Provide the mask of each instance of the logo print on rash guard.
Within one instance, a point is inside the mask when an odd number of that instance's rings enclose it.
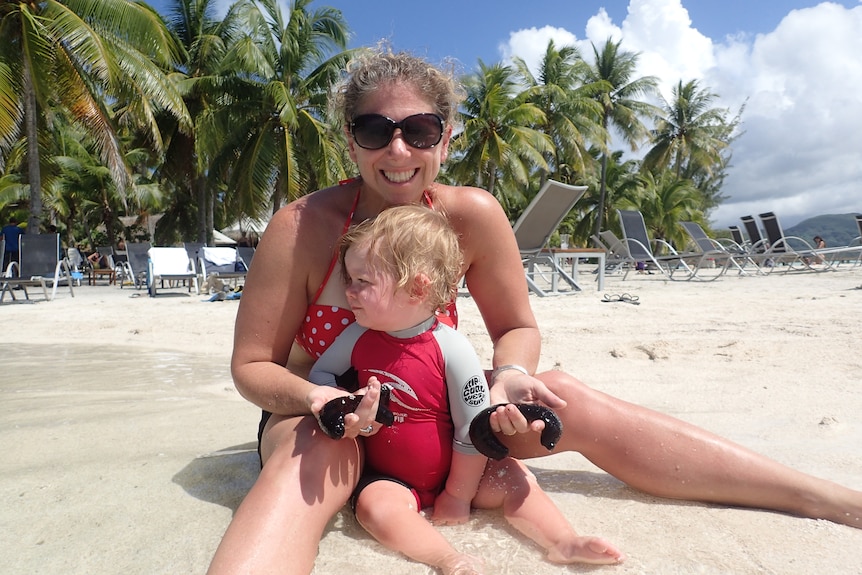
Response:
[[[470,406],[475,407],[482,404],[485,400],[486,394],[486,389],[478,377],[473,377],[467,382],[466,382],[462,391],[462,396],[465,403]]]

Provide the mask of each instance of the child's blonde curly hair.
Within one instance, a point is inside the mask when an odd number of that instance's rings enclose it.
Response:
[[[419,274],[426,276],[430,282],[424,294],[428,302],[436,309],[443,309],[455,296],[461,274],[462,256],[457,234],[450,225],[445,215],[423,205],[404,205],[387,208],[375,218],[363,222],[350,229],[339,241],[340,260],[345,281],[349,279],[346,274],[344,260],[347,252],[351,247],[359,246],[367,248],[372,266],[379,267],[395,279],[396,289],[412,289]]]

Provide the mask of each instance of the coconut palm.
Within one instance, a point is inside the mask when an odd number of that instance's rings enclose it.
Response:
[[[29,229],[38,230],[42,216],[42,190],[39,133],[51,129],[45,118],[48,113],[64,113],[84,126],[95,142],[99,156],[118,186],[130,186],[132,180],[117,139],[115,127],[122,123],[138,126],[148,134],[151,145],[158,149],[161,142],[155,119],[157,110],[166,110],[187,123],[187,114],[181,98],[159,66],[168,65],[177,58],[180,50],[154,9],[132,0],[47,0],[38,2],[0,2],[0,100],[0,153],[4,156],[23,134],[28,146],[28,178],[30,189]]]
[[[548,44],[535,76],[522,58],[515,58],[514,64],[527,88],[519,95],[519,99],[527,100],[540,108],[544,114],[544,122],[536,126],[551,138],[555,147],[545,154],[550,170],[549,176],[560,181],[573,183],[582,179],[585,171],[585,163],[593,160],[587,151],[589,142],[606,142],[607,132],[598,121],[602,110],[596,99],[597,94],[606,89],[602,81],[583,84],[582,79],[586,74],[586,63],[581,59],[579,51],[574,46],[565,46],[558,49],[552,39]]]
[[[708,174],[721,165],[721,153],[728,145],[728,125],[734,123],[727,120],[728,110],[724,108],[710,107],[716,95],[705,89],[701,89],[697,80],[692,80],[684,84],[681,80],[673,89],[671,102],[664,100],[662,115],[656,118],[656,125],[652,135],[652,146],[644,158],[643,163],[645,168],[650,170],[668,168],[674,170],[677,180],[694,170],[701,170]]]
[[[463,106],[464,130],[454,138],[451,150],[453,156],[448,174],[461,184],[483,187],[496,196],[511,218],[515,205],[525,202],[531,174],[537,170],[546,173],[550,170],[543,154],[553,152],[553,143],[547,135],[534,127],[545,123],[546,119],[540,108],[533,103],[517,98],[519,87],[513,68],[498,63],[490,66],[479,60],[479,70],[462,81],[467,94]]]
[[[198,136],[205,131],[197,129],[206,110],[219,100],[224,84],[236,72],[223,66],[224,57],[239,36],[241,23],[235,3],[223,17],[216,13],[216,0],[173,0],[168,9],[166,20],[169,28],[177,37],[185,49],[183,61],[178,62],[173,78],[178,84],[195,129],[185,131],[170,117],[165,118],[162,129],[169,144],[158,176],[178,199],[168,209],[172,212],[160,227],[164,227],[170,223],[186,238],[196,236],[198,241],[209,243],[212,238],[214,197],[219,185],[216,177],[207,177],[209,160],[205,150],[217,147],[218,143],[203,143]],[[189,205],[197,207],[196,219],[186,220],[183,216],[190,212],[186,209]]]
[[[648,132],[640,118],[655,116],[658,112],[656,108],[642,99],[654,92],[657,82],[656,78],[649,76],[633,78],[637,68],[638,54],[620,50],[620,41],[614,42],[609,38],[600,50],[592,43],[594,62],[586,67],[583,80],[603,87],[595,97],[601,108],[600,114],[602,127],[606,130],[611,130],[628,144],[632,151],[637,150],[639,144],[647,138]],[[593,233],[598,234],[607,223],[607,210],[606,205],[608,152],[606,146],[602,152],[599,197]]]
[[[285,200],[290,201],[313,190],[336,182],[345,176],[342,160],[343,138],[325,122],[328,94],[350,54],[346,49],[348,29],[340,11],[325,6],[312,12],[307,9],[312,0],[293,0],[285,14],[276,0],[240,0],[237,10],[250,32],[233,45],[223,60],[223,67],[238,73],[225,87],[222,104],[207,112],[200,125],[199,137],[204,136],[209,143],[222,143],[221,148],[208,150],[213,158],[210,169],[224,178],[233,197],[229,199],[245,214],[260,217],[260,207],[268,201],[274,213]]]

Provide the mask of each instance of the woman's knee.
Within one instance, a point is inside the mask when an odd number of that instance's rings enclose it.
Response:
[[[356,484],[361,470],[361,453],[357,442],[349,439],[333,440],[321,431],[313,417],[285,418],[273,416],[267,424],[262,436],[261,451],[263,463],[262,476],[273,476],[288,482],[298,481],[305,501],[322,500],[325,492],[327,499],[335,498],[346,501]]]

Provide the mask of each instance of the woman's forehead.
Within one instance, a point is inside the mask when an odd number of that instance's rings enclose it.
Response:
[[[436,113],[437,111],[432,101],[423,95],[414,87],[408,84],[399,83],[385,85],[372,92],[368,93],[359,104],[356,115],[374,113],[381,114],[399,121],[409,115],[419,113]]]

